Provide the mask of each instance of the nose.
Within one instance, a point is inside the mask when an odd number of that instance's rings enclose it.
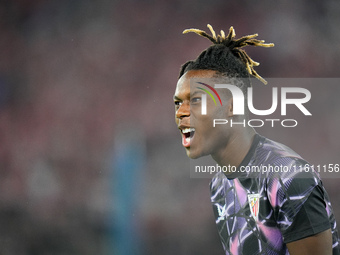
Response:
[[[180,106],[176,112],[176,117],[180,119],[184,118],[185,117],[190,117],[190,106],[187,102],[183,102]]]

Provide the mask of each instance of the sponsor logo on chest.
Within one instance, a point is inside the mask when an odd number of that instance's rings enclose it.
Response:
[[[217,204],[216,204],[218,212],[219,217],[218,217],[217,221],[225,220],[226,216],[226,204],[222,207],[221,205]]]

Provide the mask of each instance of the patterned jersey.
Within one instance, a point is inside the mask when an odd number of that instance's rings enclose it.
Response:
[[[333,237],[333,254],[340,254],[338,244],[339,239],[336,227],[336,223],[328,196],[317,173],[297,154],[289,148],[279,143],[270,140],[259,135],[256,135],[249,151],[236,172],[226,175],[221,172],[215,175],[210,185],[211,193],[211,199],[218,229],[222,244],[226,254],[238,255],[259,254],[289,254],[286,244],[321,232],[331,228]]]

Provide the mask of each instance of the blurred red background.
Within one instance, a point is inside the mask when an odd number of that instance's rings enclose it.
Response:
[[[209,179],[191,179],[189,172],[189,162],[181,145],[180,137],[174,123],[174,110],[172,98],[181,64],[195,57],[209,45],[208,41],[193,34],[181,35],[184,29],[193,27],[205,30],[208,22],[218,31],[234,26],[237,36],[258,33],[260,39],[276,43],[273,49],[252,48],[246,49],[250,56],[262,64],[255,69],[265,78],[338,78],[340,5],[337,1],[241,1],[132,1],[92,1],[14,0],[0,2],[0,245],[0,253],[5,255],[52,254],[223,254],[213,218],[208,189]],[[339,163],[339,89],[322,84],[319,88],[313,88],[311,100],[313,119],[299,121],[299,130],[257,129],[262,134],[290,146],[313,164]],[[340,221],[340,210],[338,180],[325,178],[324,183],[330,195],[337,218]]]

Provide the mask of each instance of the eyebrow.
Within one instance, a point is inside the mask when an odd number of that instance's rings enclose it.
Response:
[[[191,97],[194,96],[194,95],[200,93],[198,94],[203,94],[204,92],[200,90],[197,90],[190,95]]]
[[[180,101],[182,100],[178,97],[174,95],[173,98],[175,100],[179,100]]]

